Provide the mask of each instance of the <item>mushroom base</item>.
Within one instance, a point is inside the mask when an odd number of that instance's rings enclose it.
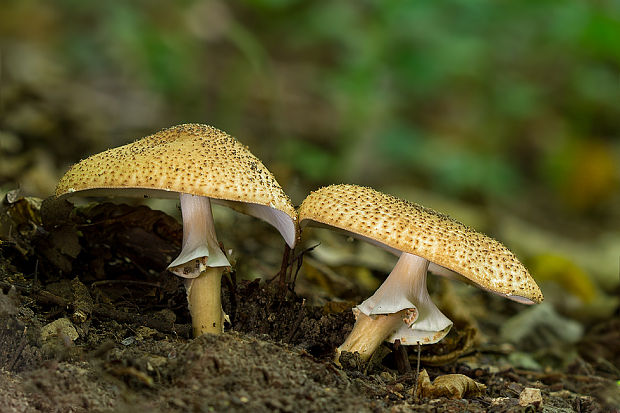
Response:
[[[396,313],[383,315],[368,316],[361,312],[357,316],[356,322],[352,331],[343,344],[336,349],[335,362],[339,364],[339,358],[342,351],[345,351],[353,353],[357,352],[363,361],[367,361],[382,342],[399,328],[408,314],[407,310],[403,310]]]
[[[219,334],[223,333],[225,316],[221,304],[221,277],[225,267],[208,267],[196,278],[186,280],[186,285],[189,308],[192,320],[193,333],[196,338],[204,333]]]
[[[343,344],[339,349],[341,351],[358,352],[363,360],[367,360],[378,347],[382,341],[394,342],[398,340],[403,344],[430,344],[438,342],[446,336],[452,326],[452,322],[442,314],[433,302],[426,288],[426,280],[429,261],[419,256],[403,252],[393,270],[376,292],[353,310],[356,315],[356,323],[352,331]]]

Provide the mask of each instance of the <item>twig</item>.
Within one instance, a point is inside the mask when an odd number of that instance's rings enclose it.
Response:
[[[411,372],[411,368],[408,357],[406,347],[402,345],[398,338],[394,343],[394,355],[397,368],[400,374]]]
[[[293,291],[295,286],[298,274],[303,264],[304,255],[310,252],[320,245],[320,243],[317,243],[317,244],[307,248],[301,251],[298,255],[293,258],[293,262],[297,263],[296,264],[296,268],[294,276],[291,287]]]
[[[63,298],[49,292],[45,290],[41,290],[33,292],[36,300],[43,303],[43,304],[54,305],[65,308],[68,308],[70,305],[69,301],[68,301]]]
[[[413,395],[414,399],[417,399],[417,394],[419,378],[420,365],[421,345],[419,341],[417,343],[417,364],[416,369],[414,391]]]
[[[286,245],[283,254],[280,271],[271,278],[267,280],[268,284],[278,278],[280,291],[287,291],[294,293],[294,289],[298,274],[302,266],[304,255],[317,247],[320,243],[303,250],[298,254],[291,257],[291,252],[295,251]],[[293,264],[295,264],[295,271],[293,276]]]
[[[288,279],[287,275],[289,266],[290,266],[289,261],[289,257],[291,252],[291,248],[285,243],[281,266],[280,270],[278,274],[279,284],[279,289],[282,294],[285,294],[286,288],[287,283],[288,285]]]
[[[123,280],[111,279],[109,280],[103,280],[94,282],[89,286],[94,287],[98,287],[102,285],[111,284],[124,284],[141,285],[148,286],[156,288],[161,288],[161,285],[158,283],[154,283],[145,281],[133,280]]]

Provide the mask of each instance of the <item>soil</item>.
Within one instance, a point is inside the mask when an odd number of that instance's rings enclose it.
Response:
[[[620,359],[620,316],[594,323],[575,348],[576,356],[562,366],[563,355],[548,353],[557,360],[540,369],[527,369],[510,361],[517,348],[497,340],[498,323],[520,310],[519,306],[481,292],[480,299],[492,309],[499,309],[477,324],[457,315],[454,330],[444,342],[419,349],[386,344],[367,365],[354,355],[344,354],[342,367],[333,362],[333,352],[353,327],[352,303],[332,297],[297,296],[294,281],[302,282],[304,270],[297,274],[304,254],[291,252],[278,273],[278,254],[272,259],[275,270],[270,279],[248,279],[248,261],[235,266],[223,281],[224,308],[231,320],[224,334],[192,338],[183,283],[164,269],[180,248],[182,229],[174,218],[146,207],[98,203],[78,208],[68,202],[19,197],[9,192],[0,209],[0,412],[163,412],[260,411],[304,412],[319,411],[372,412],[484,412],[488,411],[603,412],[619,411],[620,399],[617,376]],[[481,393],[441,396],[418,391],[418,360],[431,379],[459,373],[485,386]],[[543,402],[518,404],[526,388],[540,389]],[[238,238],[239,256],[252,249]],[[274,245],[281,245],[274,234]]]

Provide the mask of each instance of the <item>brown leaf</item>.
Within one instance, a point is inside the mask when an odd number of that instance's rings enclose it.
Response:
[[[41,224],[40,210],[41,200],[37,198],[20,196],[18,191],[10,191],[0,203],[0,239],[12,243],[17,250],[24,256],[31,254],[33,250],[30,240],[37,232]]]
[[[470,398],[482,396],[486,391],[486,386],[462,374],[450,374],[437,377],[432,383],[426,370],[422,370],[419,377],[417,394],[424,398],[429,398],[431,399],[443,397],[454,399]]]

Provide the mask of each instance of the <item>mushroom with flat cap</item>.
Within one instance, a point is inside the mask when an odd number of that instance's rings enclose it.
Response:
[[[181,253],[169,266],[170,271],[186,279],[186,287],[194,334],[199,335],[206,332],[218,334],[222,332],[224,316],[221,305],[220,288],[222,272],[230,265],[217,240],[211,209],[211,200],[247,214],[263,219],[278,229],[288,245],[294,247],[298,235],[297,214],[289,199],[271,173],[248,149],[234,138],[214,127],[198,124],[185,124],[166,129],[132,143],[94,155],[74,165],[61,179],[56,190],[56,197],[80,196],[151,196],[163,198],[180,198],[183,226],[183,240]]]
[[[540,303],[543,299],[541,291],[528,272],[511,251],[499,242],[466,226],[447,216],[416,204],[387,195],[370,188],[353,185],[331,185],[312,192],[303,202],[299,209],[300,226],[311,225],[336,229],[384,248],[400,257],[392,271],[375,293],[355,308],[356,322],[352,332],[337,350],[337,360],[342,351],[357,352],[366,361],[384,340],[392,342],[398,339],[402,344],[430,344],[440,341],[450,330],[452,323],[433,303],[426,288],[426,276],[431,264],[431,271],[454,278],[464,279],[484,289],[525,304]]]

